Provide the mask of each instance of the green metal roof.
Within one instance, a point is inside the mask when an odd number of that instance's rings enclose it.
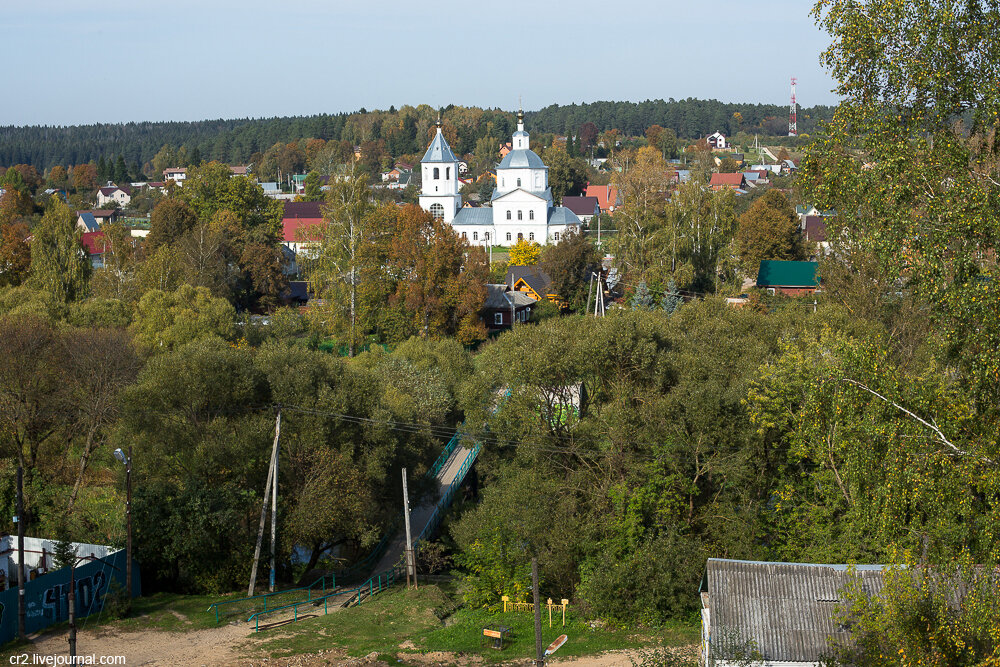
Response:
[[[762,260],[760,266],[757,281],[757,287],[818,287],[819,283],[816,277],[817,262],[793,261]]]

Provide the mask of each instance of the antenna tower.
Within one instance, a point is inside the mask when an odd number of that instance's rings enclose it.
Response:
[[[791,77],[791,91],[790,112],[789,119],[788,136],[792,137],[797,136],[796,87],[797,81],[796,77]]]

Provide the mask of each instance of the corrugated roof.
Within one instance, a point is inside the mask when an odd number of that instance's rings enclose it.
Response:
[[[863,590],[870,595],[877,595],[882,588],[884,566],[859,566],[853,574],[846,565],[771,563],[708,559],[707,570],[711,631],[711,654],[717,658],[725,658],[726,644],[751,642],[766,660],[815,662],[830,652],[830,641],[846,641],[849,633],[834,618],[844,588],[853,581],[860,580]]]
[[[480,207],[478,208],[462,208],[458,210],[451,224],[460,226],[463,225],[493,225],[493,208]]]
[[[795,261],[762,260],[759,270],[757,281],[757,287],[818,287],[819,283],[816,277],[817,262]]]
[[[743,173],[713,173],[711,177],[710,186],[719,186],[742,187],[744,180]]]
[[[422,159],[421,163],[427,163],[458,162],[455,156],[439,128],[435,136]]]

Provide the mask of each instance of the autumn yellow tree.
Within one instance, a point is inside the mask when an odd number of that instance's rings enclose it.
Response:
[[[540,246],[537,242],[529,241],[521,238],[510,248],[509,257],[509,263],[513,266],[533,266],[538,262],[541,250]]]

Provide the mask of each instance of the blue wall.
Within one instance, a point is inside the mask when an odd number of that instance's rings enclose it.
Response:
[[[39,631],[53,624],[68,620],[68,606],[67,599],[70,577],[69,568],[62,568],[43,575],[25,584],[26,615],[26,632],[31,633]],[[76,589],[76,615],[78,619],[101,611],[111,579],[117,579],[124,589],[126,580],[126,555],[124,550],[120,550],[107,557],[78,566],[75,571]],[[0,645],[17,638],[18,616],[18,589],[15,587],[0,593]],[[133,559],[133,596],[141,594],[139,568]]]

